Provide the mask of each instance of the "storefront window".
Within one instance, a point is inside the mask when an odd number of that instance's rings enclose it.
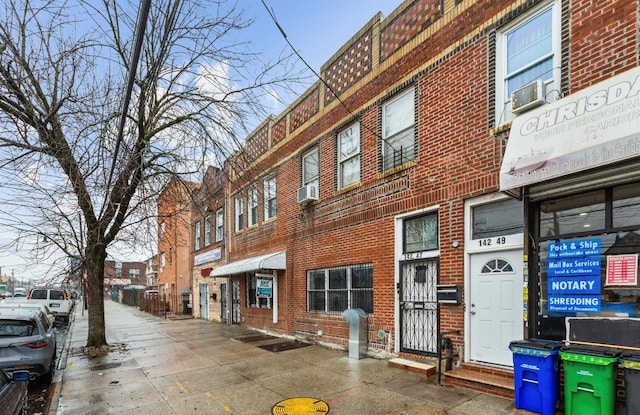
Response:
[[[591,192],[548,201],[541,203],[540,220],[540,237],[548,237],[587,232],[597,230],[601,230],[605,228],[605,193],[603,189],[599,191]]]
[[[640,206],[639,183],[628,185],[542,202],[540,206],[540,236],[538,240],[538,285],[540,293],[540,336],[548,338],[565,338],[565,317],[640,317],[639,255],[640,251]]]
[[[636,183],[628,185],[620,186],[613,189],[613,227],[619,227],[636,226],[640,225],[640,186]]]

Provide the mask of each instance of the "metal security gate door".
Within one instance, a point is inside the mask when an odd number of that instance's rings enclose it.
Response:
[[[232,305],[231,309],[232,313],[232,317],[231,322],[233,324],[241,324],[240,313],[240,280],[235,278],[231,280],[232,284],[232,299],[231,297]]]
[[[220,313],[221,321],[223,324],[227,324],[228,314],[228,310],[227,303],[228,305],[227,294],[227,283],[221,283],[220,286],[220,296],[221,294],[220,301]]]
[[[400,351],[421,354],[437,354],[438,324],[438,307],[436,293],[436,286],[438,282],[438,259],[401,263],[400,304]]]

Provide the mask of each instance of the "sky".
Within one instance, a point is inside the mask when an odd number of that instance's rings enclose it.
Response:
[[[265,59],[276,60],[283,50],[289,53],[289,46],[266,9],[265,4],[270,10],[287,36],[288,41],[293,45],[304,60],[315,72],[319,73],[320,68],[332,56],[372,18],[380,11],[386,18],[403,2],[399,0],[263,0],[237,0],[238,8],[242,9],[245,18],[254,20],[252,26],[244,33],[254,46],[256,51],[265,54]],[[17,281],[33,279],[38,279],[48,268],[47,264],[37,264],[27,263],[14,252],[0,251],[0,276],[13,276]],[[0,246],[4,244],[11,235],[4,233],[0,228]],[[140,261],[146,258],[112,258],[123,261]]]

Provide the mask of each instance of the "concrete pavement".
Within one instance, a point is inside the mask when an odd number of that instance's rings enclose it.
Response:
[[[88,315],[77,309],[54,382],[49,415],[77,415],[128,414],[134,415],[217,414],[259,415],[302,414],[312,413],[338,415],[460,415],[479,414],[486,415],[531,414],[526,411],[514,409],[513,401],[462,388],[434,384],[435,378],[389,367],[387,361],[368,358],[360,360],[349,359],[347,352],[313,345],[274,352],[271,344],[282,341],[252,330],[195,319],[168,320],[107,300],[105,306],[107,340],[110,345],[108,354],[91,357],[84,354],[88,325]]]

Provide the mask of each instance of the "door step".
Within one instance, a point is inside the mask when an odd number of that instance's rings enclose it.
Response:
[[[447,384],[459,386],[511,399],[514,399],[514,384],[513,371],[508,369],[496,368],[473,364],[465,363],[460,367],[449,371],[443,372],[444,382]]]
[[[433,365],[426,363],[420,362],[413,360],[402,358],[393,358],[388,361],[388,366],[390,367],[397,368],[421,374],[423,374],[428,377],[433,375],[436,373],[436,369]]]

